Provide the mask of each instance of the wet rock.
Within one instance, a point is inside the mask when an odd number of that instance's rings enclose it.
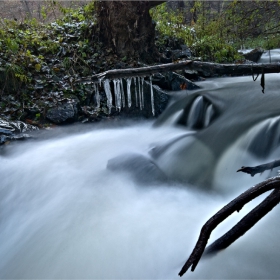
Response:
[[[185,78],[192,80],[197,81],[201,80],[201,77],[199,76],[197,71],[193,70],[184,70],[184,73],[183,74]]]
[[[10,141],[17,140],[24,140],[28,138],[32,137],[30,134],[24,133],[38,130],[38,127],[28,124],[25,123],[21,121],[8,121],[1,119],[0,120],[0,145],[2,145]]]
[[[198,89],[199,87],[194,83],[190,80],[181,75],[178,74],[174,72],[170,72],[164,75],[159,73],[154,75],[153,78],[153,84],[157,85],[164,90],[171,90],[176,91],[185,89],[189,90]]]
[[[187,48],[180,50],[173,50],[172,49],[171,54],[173,61],[180,60],[178,59],[190,58],[192,56],[191,51]]]
[[[71,103],[67,103],[59,105],[57,107],[49,109],[46,115],[46,118],[52,122],[56,124],[72,123],[73,122],[77,121],[78,117],[78,112],[77,103],[75,102]]]
[[[172,59],[170,56],[169,58],[165,56],[167,55],[163,54],[162,54],[160,58],[160,62],[163,63],[172,63]]]
[[[169,80],[169,85],[170,83],[171,90],[175,91],[182,90],[192,90],[200,88],[197,85],[191,81],[187,79],[183,76],[173,72],[170,72],[168,76]]]
[[[9,131],[13,133],[21,133],[31,131],[38,130],[38,128],[32,125],[24,123],[25,122],[19,121],[8,121],[1,119],[0,120],[0,128],[1,130],[5,130],[7,134],[7,131]]]
[[[246,61],[247,60],[255,62],[259,62],[258,61],[262,55],[264,51],[260,48],[257,48],[245,54],[242,55],[245,57]]]
[[[144,184],[155,182],[166,182],[167,178],[165,174],[154,164],[152,160],[147,157],[140,154],[135,154],[132,153],[128,154],[122,155],[108,161],[107,168],[112,171],[117,172],[121,171],[122,172],[126,172],[130,173],[133,178],[138,182]]]

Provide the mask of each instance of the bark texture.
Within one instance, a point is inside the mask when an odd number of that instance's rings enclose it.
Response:
[[[155,26],[149,13],[149,9],[154,6],[160,4],[165,1],[99,1],[97,4],[98,20],[98,24],[100,39],[106,47],[113,49],[118,56],[127,56],[142,57],[148,54],[152,54],[154,50]]]
[[[280,73],[280,63],[264,64],[221,64],[188,60],[177,63],[172,63],[136,68],[120,69],[110,70],[92,76],[91,81],[97,82],[101,79],[107,79],[122,78],[140,76],[148,76],[155,73],[173,71],[181,69],[192,70],[196,71],[200,75],[204,77],[209,77],[226,75],[233,76],[251,75],[256,79],[255,75],[270,73]],[[261,85],[264,87],[264,77]]]

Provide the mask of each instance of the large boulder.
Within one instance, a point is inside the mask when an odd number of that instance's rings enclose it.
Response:
[[[245,59],[250,61],[257,62],[258,62],[258,61],[262,55],[264,51],[260,48],[256,48],[251,51],[244,54],[243,55]]]
[[[60,104],[56,107],[52,108],[47,111],[46,118],[52,122],[56,124],[59,124],[72,123],[76,121],[77,121],[78,117],[78,106],[77,108],[78,103],[74,98],[72,101],[68,103]]]

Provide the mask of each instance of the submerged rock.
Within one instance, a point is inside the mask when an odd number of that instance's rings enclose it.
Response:
[[[114,171],[129,172],[135,180],[139,183],[145,184],[153,182],[166,182],[167,178],[165,174],[157,167],[151,159],[147,157],[140,154],[128,153],[129,154],[122,155],[114,158],[108,161],[107,168],[110,170]]]

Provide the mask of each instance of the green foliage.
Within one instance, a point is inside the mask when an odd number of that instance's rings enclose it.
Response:
[[[156,27],[161,36],[161,43],[163,43],[165,37],[175,37],[183,41],[191,50],[195,57],[199,57],[204,60],[210,60],[218,62],[233,62],[238,56],[237,52],[233,46],[217,31],[221,29],[221,23],[217,21],[216,22],[212,21],[206,25],[205,18],[201,15],[196,23],[192,22],[191,26],[185,25],[184,15],[182,11],[168,11],[167,8],[166,3],[158,6],[151,10],[151,15],[157,24]],[[202,2],[196,1],[194,8],[198,11],[202,8]]]
[[[164,43],[164,37],[175,37],[181,39],[192,51],[194,55],[204,60],[209,60],[219,62],[232,62],[240,57],[236,51],[244,46],[248,48],[263,47],[261,48],[268,49],[280,47],[280,39],[278,35],[280,31],[279,18],[280,12],[279,3],[272,1],[262,1],[258,0],[252,1],[241,1],[236,0],[223,3],[223,10],[219,13],[210,9],[207,1],[194,1],[194,5],[190,11],[192,14],[196,13],[196,22],[192,21],[188,26],[184,21],[184,11],[169,11],[166,4],[158,6],[151,11],[151,15],[157,24],[157,29],[161,35],[162,41],[159,43]]]
[[[47,5],[41,6],[41,16],[46,17],[49,11],[54,5],[58,5],[64,16],[52,23],[48,24],[43,24],[39,22],[34,18],[30,18],[20,22],[13,20],[2,20],[2,27],[0,31],[0,87],[6,91],[18,92],[22,85],[36,85],[35,76],[43,71],[50,73],[49,67],[46,68],[47,64],[47,60],[53,59],[54,55],[59,59],[61,56],[62,65],[64,64],[66,70],[72,69],[74,74],[74,67],[83,65],[83,72],[89,72],[89,67],[86,61],[91,47],[88,38],[90,36],[95,19],[94,8],[94,3],[90,2],[82,8],[77,9],[63,8],[60,4],[53,1],[46,1]],[[53,71],[61,71],[60,67],[53,65]],[[71,54],[71,59],[65,55]]]

